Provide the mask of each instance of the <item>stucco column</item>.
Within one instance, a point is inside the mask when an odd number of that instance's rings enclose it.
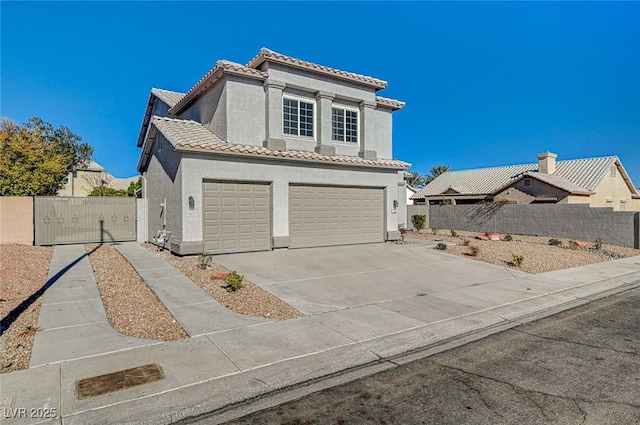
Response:
[[[375,102],[367,101],[362,101],[360,104],[360,149],[359,156],[364,159],[375,160],[377,159],[377,151],[368,148],[372,143],[374,136],[374,110],[377,106]]]
[[[286,145],[282,135],[283,119],[283,90],[287,84],[283,82],[271,79],[266,79],[263,85],[265,92],[265,140],[263,143],[264,147],[274,150],[282,151],[286,150]]]
[[[322,91],[316,92],[317,114],[317,133],[317,144],[315,151],[318,153],[331,156],[335,155],[335,148],[332,143],[332,104],[335,94]]]
[[[289,233],[289,182],[285,180],[274,179],[272,186],[272,196],[273,214],[272,221],[273,225],[272,230],[272,247],[275,249],[288,247],[290,242]]]

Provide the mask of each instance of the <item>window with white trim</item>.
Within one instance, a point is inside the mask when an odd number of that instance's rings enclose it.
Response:
[[[283,97],[283,133],[286,135],[312,137],[314,137],[314,103],[286,97]]]
[[[332,107],[332,140],[337,141],[351,143],[358,143],[358,111],[347,109]]]

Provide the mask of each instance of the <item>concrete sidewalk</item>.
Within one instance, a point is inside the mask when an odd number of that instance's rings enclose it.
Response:
[[[391,300],[321,312],[302,318],[210,333],[185,340],[132,348],[128,350],[36,367],[0,376],[3,406],[11,405],[10,413],[19,408],[55,408],[57,416],[47,421],[36,418],[7,419],[5,423],[171,423],[183,418],[218,410],[222,413],[233,404],[290,388],[317,389],[314,385],[299,387],[298,384],[320,380],[318,385],[325,385],[395,367],[397,363],[426,355],[481,336],[515,326],[521,322],[585,303],[605,293],[640,286],[640,256],[538,275],[518,275],[440,291],[432,298],[418,295],[394,305]],[[80,401],[75,394],[75,384],[77,380],[138,366],[157,362],[162,368],[166,378],[155,382]]]

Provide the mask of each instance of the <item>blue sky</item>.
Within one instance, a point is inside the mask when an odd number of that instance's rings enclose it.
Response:
[[[61,2],[1,2],[1,114],[21,123],[34,116],[69,128],[95,147],[94,159],[118,177],[135,175],[138,155],[136,140],[151,86],[186,92],[222,58],[246,64],[264,46],[285,54],[340,69],[369,75],[388,81],[390,86],[378,94],[407,102],[406,108],[394,114],[394,157],[413,163],[413,170],[428,174],[429,168],[440,163],[458,169],[536,162],[536,153],[548,150],[558,153],[558,160],[618,154],[636,186],[640,186],[640,2],[594,3],[411,2],[237,3],[209,2]]]

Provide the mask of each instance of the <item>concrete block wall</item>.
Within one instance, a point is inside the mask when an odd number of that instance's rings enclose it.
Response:
[[[430,228],[430,224],[429,205],[407,205],[407,217],[406,224],[407,222],[406,228],[412,230],[416,230],[413,225],[411,219],[413,215],[425,215],[426,220],[425,223],[425,228]]]
[[[33,245],[34,237],[34,227],[33,216],[34,210],[33,205],[34,201],[33,197],[0,197],[0,244],[12,244]]]
[[[590,241],[600,238],[603,242],[621,246],[640,248],[639,213],[630,211],[615,211],[611,208],[592,208],[586,205],[533,204],[525,205],[509,205],[492,204],[488,205],[429,205],[429,227],[441,229],[451,229],[484,232],[495,232],[528,235],[534,235]]]

